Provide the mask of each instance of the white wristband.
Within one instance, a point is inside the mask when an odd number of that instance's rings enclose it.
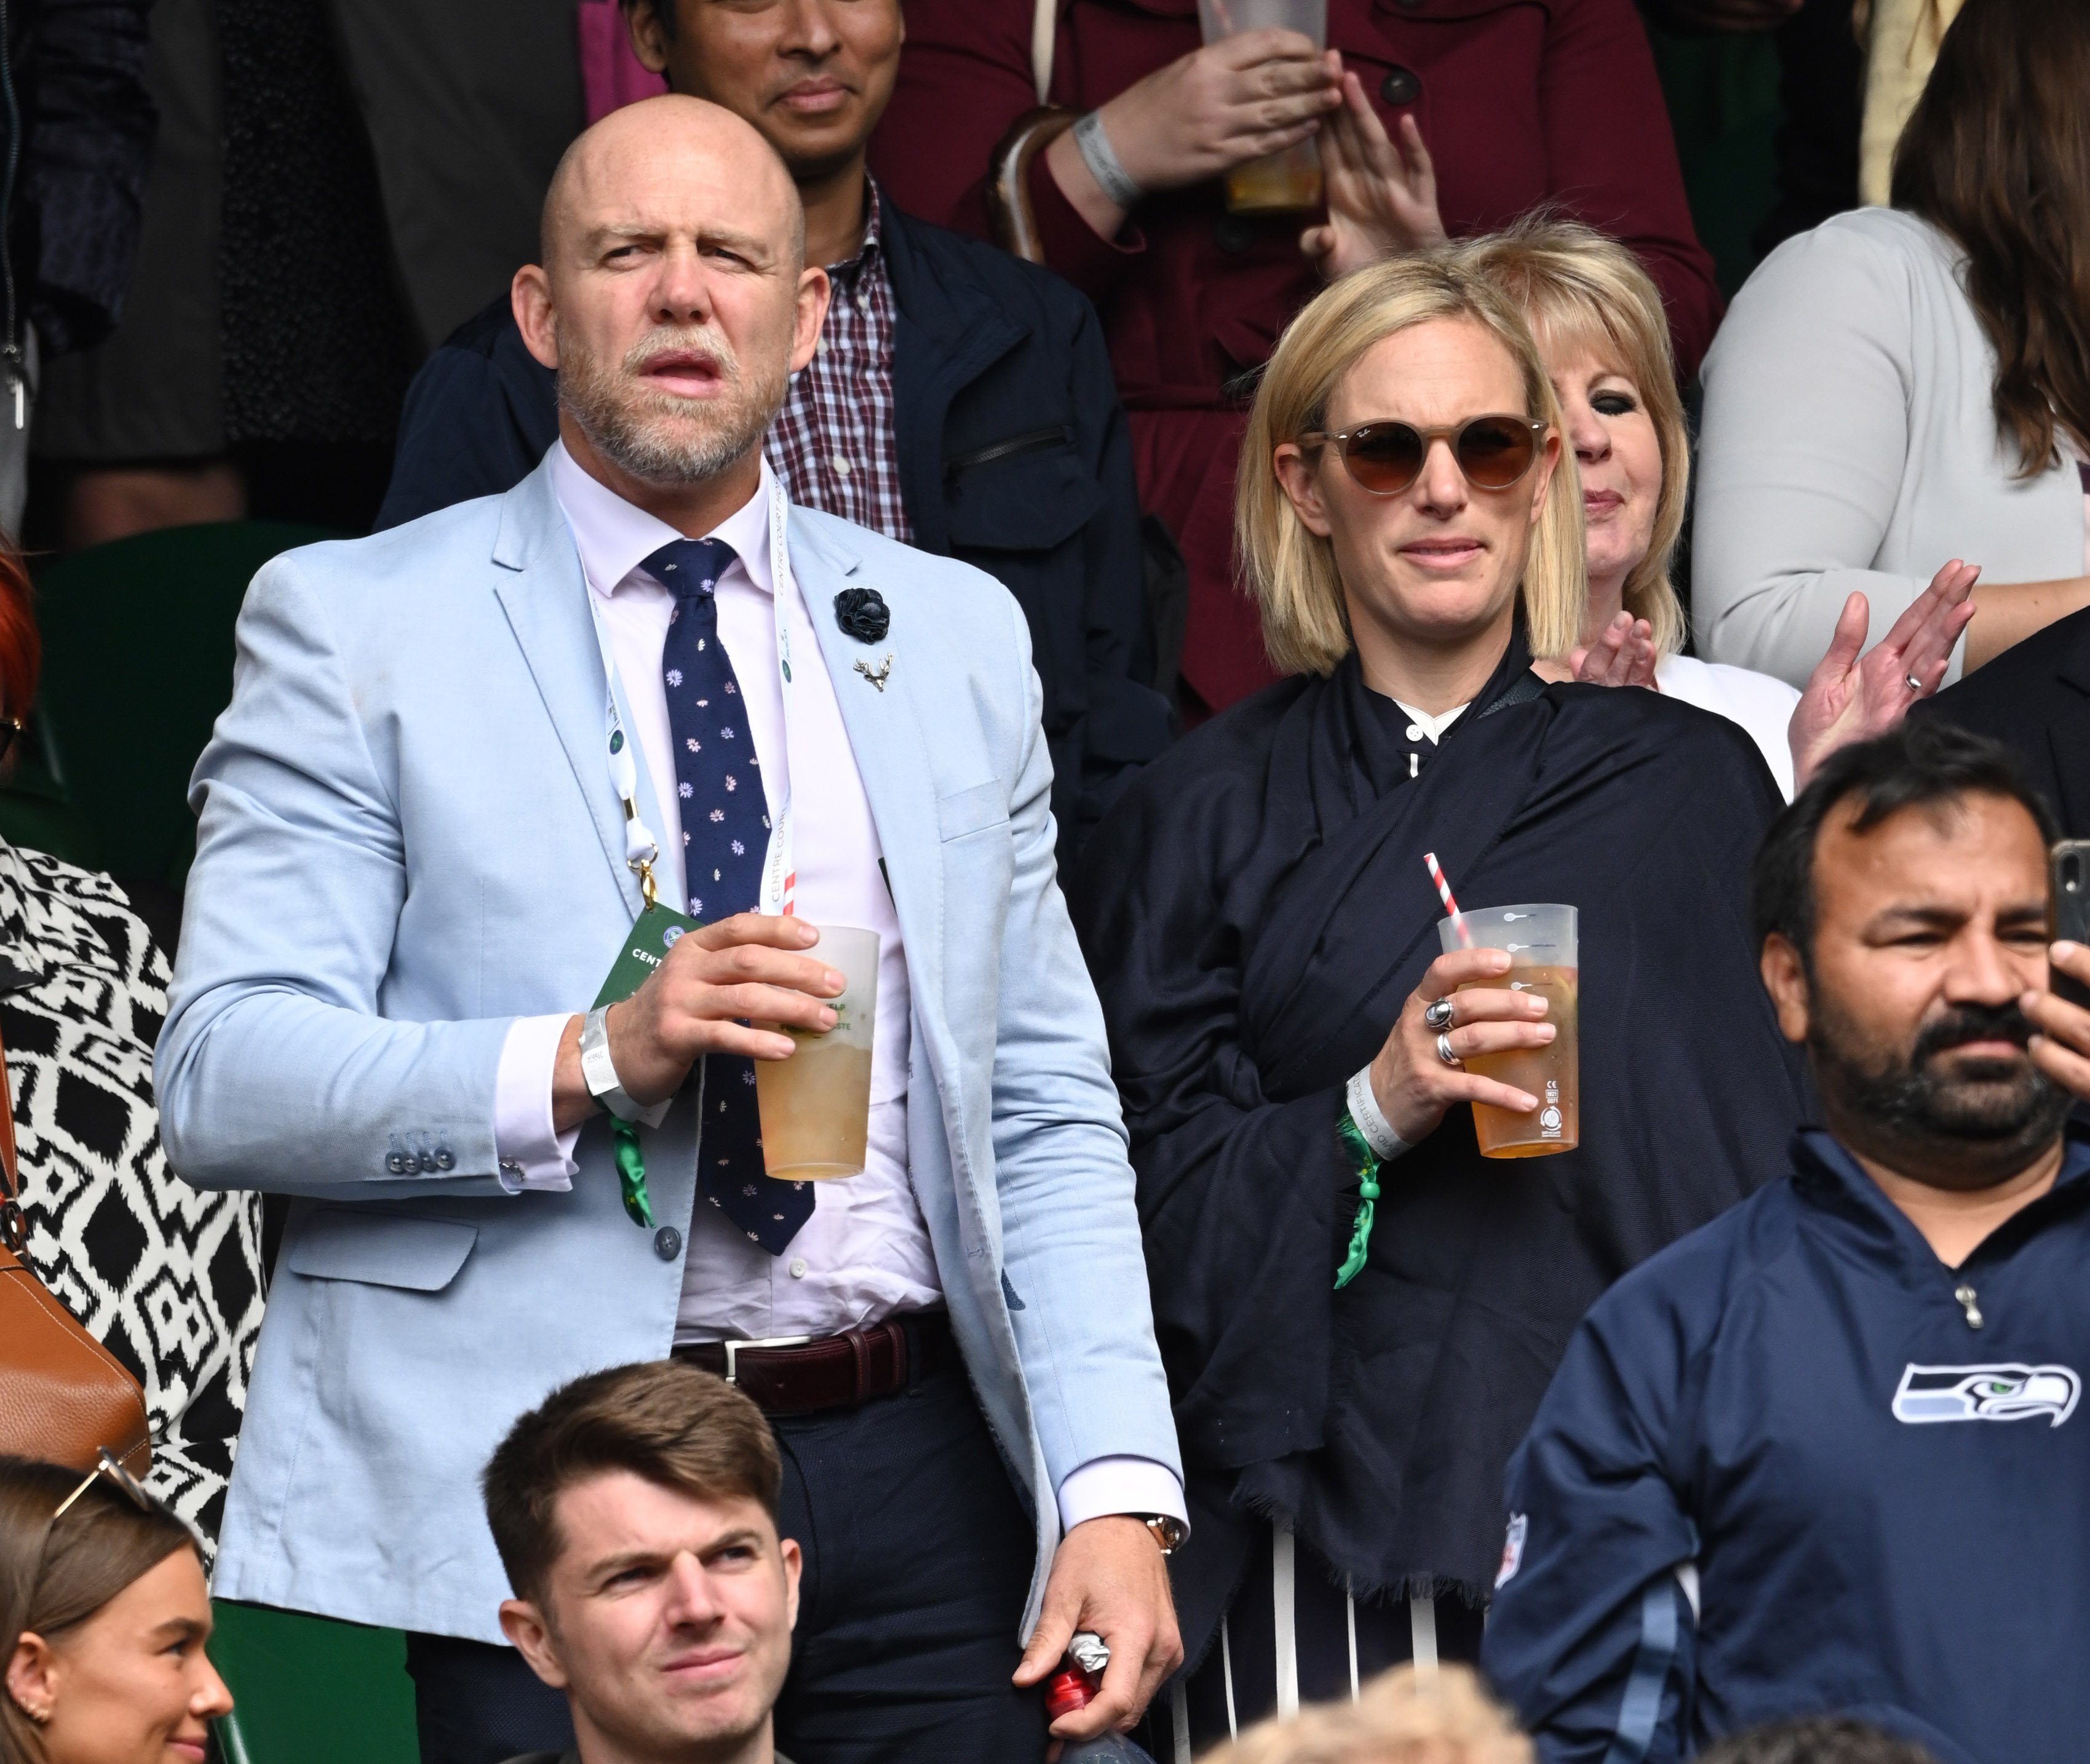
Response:
[[[1346,1102],[1351,1118],[1376,1155],[1383,1161],[1394,1159],[1411,1147],[1392,1128],[1378,1104],[1370,1081],[1370,1068],[1369,1064],[1350,1078],[1346,1089]]]
[[[598,1007],[585,1015],[579,1041],[579,1052],[583,1078],[591,1095],[617,1118],[656,1128],[665,1117],[673,1098],[651,1107],[638,1104],[622,1088],[609,1048],[606,1023],[607,1007]]]
[[[1145,193],[1142,187],[1127,173],[1110,141],[1099,110],[1091,110],[1081,118],[1072,131],[1077,148],[1102,191],[1117,207],[1129,211],[1137,204]]]

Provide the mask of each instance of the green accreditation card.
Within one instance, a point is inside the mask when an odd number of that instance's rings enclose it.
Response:
[[[684,933],[699,928],[699,922],[655,903],[643,910],[622,940],[617,955],[595,1000],[594,1008],[607,1006],[630,996],[660,966],[672,946]],[[637,1123],[612,1117],[613,1157],[617,1170],[625,1210],[634,1223],[649,1230],[654,1226]]]

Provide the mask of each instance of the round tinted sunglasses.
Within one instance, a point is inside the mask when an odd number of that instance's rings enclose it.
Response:
[[[1406,492],[1420,477],[1431,447],[1439,440],[1448,441],[1457,466],[1469,484],[1477,488],[1499,490],[1515,486],[1531,470],[1549,426],[1546,423],[1512,415],[1490,415],[1473,417],[1457,425],[1424,428],[1393,419],[1370,422],[1347,432],[1310,432],[1300,437],[1301,443],[1334,443],[1353,480],[1369,493],[1388,497]]]

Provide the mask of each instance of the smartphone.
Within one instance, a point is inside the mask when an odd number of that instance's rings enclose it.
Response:
[[[2090,840],[2066,840],[2055,843],[2049,853],[2049,926],[2051,940],[2066,939],[2090,945]],[[2049,969],[2049,988],[2056,996],[2090,1009],[2090,987]]]

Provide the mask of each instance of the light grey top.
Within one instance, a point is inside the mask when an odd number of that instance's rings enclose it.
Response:
[[[1799,687],[1825,652],[1848,592],[1867,594],[1875,643],[1943,564],[1956,556],[1981,566],[1983,580],[1999,583],[2072,578],[2085,572],[2084,500],[2075,462],[2063,457],[2032,480],[2018,480],[2015,444],[2000,441],[1992,403],[1995,355],[1958,279],[1958,247],[1929,223],[1894,210],[1869,209],[1837,216],[1775,250],[1738,294],[1703,367],[1705,396],[1693,550],[1693,597],[1701,652],[1710,659],[1770,673]],[[1963,656],[1955,650],[1947,681],[1959,678]]]

